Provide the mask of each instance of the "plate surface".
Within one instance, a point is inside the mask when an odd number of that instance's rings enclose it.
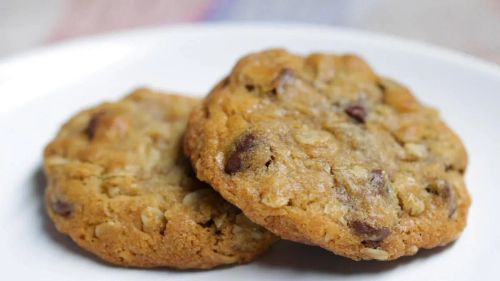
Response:
[[[2,185],[0,192],[0,259],[2,279],[73,280],[102,280],[106,278],[126,280],[258,280],[419,280],[494,280],[500,264],[500,226],[498,222],[500,190],[498,186],[500,147],[500,67],[467,56],[417,43],[356,31],[307,25],[259,24],[223,25],[222,24],[148,29],[79,40],[0,61],[0,169]],[[43,211],[42,196],[45,183],[41,168],[43,146],[55,135],[62,122],[81,109],[105,100],[115,100],[138,86],[143,86],[202,95],[227,73],[237,58],[246,53],[269,47],[284,47],[294,52],[307,53],[313,51],[349,52],[361,55],[380,73],[407,84],[421,100],[440,109],[443,117],[462,138],[469,152],[470,164],[466,178],[473,200],[467,229],[456,243],[441,249],[422,251],[416,256],[389,262],[355,262],[332,254],[321,249],[282,241],[261,258],[251,264],[206,271],[179,272],[166,269],[143,270],[118,268],[103,263],[76,247],[69,238],[57,233]]]

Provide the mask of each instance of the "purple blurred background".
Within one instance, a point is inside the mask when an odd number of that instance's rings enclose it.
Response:
[[[271,0],[261,1],[239,0],[58,0],[0,0],[0,58],[39,46],[77,37],[133,28],[190,22],[233,21],[280,21],[318,23],[336,26],[342,26],[385,33],[432,43],[438,45],[455,49],[492,61],[500,63],[500,0],[332,0]]]

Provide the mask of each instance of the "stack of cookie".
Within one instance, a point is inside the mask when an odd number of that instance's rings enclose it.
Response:
[[[115,103],[106,103],[80,113],[67,122],[46,149],[44,166],[48,181],[45,199],[48,213],[59,231],[68,235],[79,245],[113,264],[143,267],[207,268],[250,261],[270,247],[277,237],[318,246],[355,260],[390,260],[417,253],[419,249],[440,246],[456,240],[465,226],[470,200],[463,178],[467,163],[466,152],[460,140],[440,119],[436,110],[423,105],[402,85],[377,75],[361,58],[351,55],[314,54],[304,57],[277,50],[269,50],[243,57],[227,77],[217,84],[203,101],[141,89]]]

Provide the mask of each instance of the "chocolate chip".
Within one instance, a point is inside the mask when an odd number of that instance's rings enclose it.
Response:
[[[446,164],[445,167],[445,171],[448,172],[454,169],[453,165],[451,164]]]
[[[64,201],[60,200],[55,200],[57,201],[52,202],[51,207],[54,212],[64,217],[68,217],[73,212],[73,208],[72,205]]]
[[[233,174],[239,171],[242,167],[242,159],[241,154],[235,151],[230,156],[227,161],[224,169],[225,173],[232,175]]]
[[[433,195],[438,195],[438,193],[437,189],[436,189],[431,185],[429,185],[425,188],[426,192],[427,192]]]
[[[202,108],[203,112],[205,118],[208,119],[210,118],[210,112],[208,107],[204,107]]]
[[[210,219],[204,222],[197,223],[201,226],[205,228],[208,228],[212,226],[213,224],[214,226],[214,220],[210,218]]]
[[[244,152],[248,151],[254,147],[256,143],[256,137],[252,134],[247,134],[241,139],[240,139],[236,145],[236,150],[240,152]]]
[[[265,162],[265,165],[267,168],[271,165],[275,158],[273,155],[271,155],[269,160]]]
[[[255,86],[250,84],[246,84],[248,85],[245,85],[245,89],[250,92],[254,90],[255,88]]]
[[[383,92],[385,92],[387,90],[386,86],[381,82],[379,80],[376,84],[377,87]]]
[[[234,150],[228,158],[224,169],[225,173],[232,175],[233,174],[239,171],[243,168],[243,153],[247,152],[253,148],[256,144],[256,140],[257,140],[255,136],[251,134],[247,134],[236,143]]]
[[[449,182],[445,180],[440,180],[427,186],[425,189],[428,193],[441,197],[445,201],[448,206],[448,217],[452,217],[456,210],[458,206],[457,199],[453,186]]]
[[[372,249],[379,248],[382,243],[382,240],[374,241],[369,240],[365,240],[360,243],[364,244],[362,245],[368,248],[374,248]]]
[[[368,223],[357,220],[349,222],[349,225],[354,231],[357,234],[366,238],[366,240],[375,241],[381,241],[391,234],[390,229],[386,227],[378,228],[374,227],[369,224]]]
[[[84,132],[91,141],[95,136],[100,120],[105,113],[104,111],[99,111],[92,116]]]
[[[366,119],[367,115],[367,113],[364,107],[359,105],[350,105],[352,106],[348,106],[345,110],[345,113],[349,115],[352,118],[361,123],[364,123]]]

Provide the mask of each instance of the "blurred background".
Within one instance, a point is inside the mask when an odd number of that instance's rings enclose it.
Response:
[[[0,58],[41,46],[79,37],[143,27],[182,23],[236,21],[279,21],[317,23],[380,32],[432,43],[438,45],[459,50],[493,62],[500,63],[500,0],[310,0],[270,0],[262,1],[240,0],[44,0],[0,0]]]

